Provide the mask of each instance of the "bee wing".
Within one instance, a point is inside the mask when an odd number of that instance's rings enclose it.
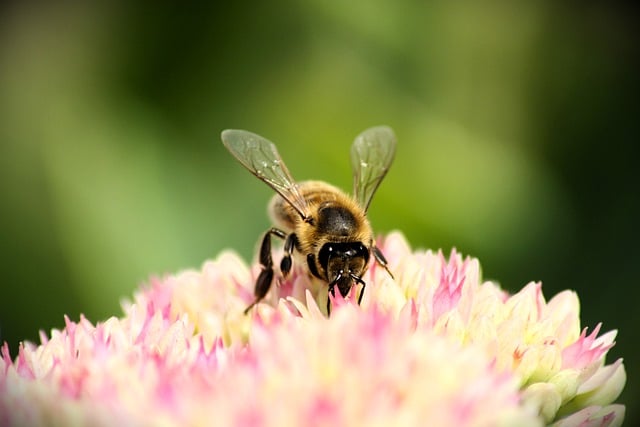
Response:
[[[356,199],[360,205],[366,212],[374,194],[388,170],[394,158],[396,143],[396,138],[392,129],[386,126],[378,126],[366,130],[356,137],[351,148],[351,159],[354,177],[354,194]]]
[[[308,218],[308,208],[305,199],[301,196],[298,187],[280,156],[274,144],[265,138],[253,133],[242,130],[224,130],[221,135],[222,142],[234,157],[255,176],[263,181],[284,198],[304,218]]]

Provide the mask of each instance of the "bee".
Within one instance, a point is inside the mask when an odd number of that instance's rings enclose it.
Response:
[[[280,270],[283,278],[287,277],[292,267],[292,256],[295,250],[305,260],[310,274],[328,284],[328,292],[335,297],[335,288],[344,298],[357,283],[362,289],[357,301],[360,305],[366,285],[362,278],[369,266],[371,257],[392,276],[383,253],[375,245],[373,232],[366,214],[374,194],[385,176],[394,158],[396,143],[396,138],[391,128],[384,126],[369,128],[356,137],[351,147],[351,160],[353,171],[353,196],[349,196],[337,188],[322,181],[305,181],[297,183],[291,175],[273,143],[259,135],[243,130],[224,130],[221,135],[223,144],[236,159],[255,176],[264,182],[276,192],[269,205],[269,213],[275,225],[264,234],[258,256],[262,269],[255,283],[254,300],[245,310],[245,314],[266,296],[274,279],[274,267],[271,250],[272,237],[284,239],[284,255],[280,263]],[[331,310],[329,297],[327,303],[327,314]]]

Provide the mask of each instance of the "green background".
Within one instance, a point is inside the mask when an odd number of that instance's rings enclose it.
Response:
[[[258,237],[269,225],[265,207],[272,192],[238,165],[223,148],[218,135],[223,128],[246,128],[276,142],[293,175],[299,180],[316,178],[350,189],[349,144],[366,127],[385,123],[395,129],[399,142],[394,165],[371,205],[370,217],[376,231],[402,230],[415,247],[442,248],[448,253],[452,247],[479,258],[485,275],[513,292],[532,280],[542,280],[547,299],[567,287],[579,291],[582,322],[591,329],[602,320],[604,330],[619,329],[618,344],[609,353],[608,361],[624,356],[629,378],[624,395],[630,426],[638,416],[638,307],[639,215],[638,76],[637,9],[608,3],[578,2],[561,6],[552,1],[534,3],[371,1],[334,2],[315,0],[303,2],[228,2],[211,6],[142,5],[126,2],[82,4],[17,2],[0,5],[0,199],[2,290],[0,297],[0,340],[8,341],[14,355],[20,339],[37,340],[37,330],[63,327],[63,313],[76,320],[81,312],[94,322],[121,313],[118,302],[151,277],[198,266],[225,248],[234,248],[246,259],[252,258]]]

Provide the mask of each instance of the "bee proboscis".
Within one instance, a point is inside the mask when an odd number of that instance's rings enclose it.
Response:
[[[254,175],[276,191],[269,205],[269,211],[275,226],[267,231],[262,240],[258,256],[262,269],[256,281],[253,302],[245,309],[245,314],[266,296],[274,279],[274,268],[271,250],[271,239],[273,235],[284,240],[284,255],[280,263],[280,270],[283,277],[287,277],[292,267],[292,256],[295,250],[305,260],[310,274],[328,284],[328,292],[335,296],[336,286],[342,296],[346,297],[353,286],[359,284],[362,288],[358,300],[359,305],[367,285],[362,278],[368,268],[371,257],[390,274],[385,257],[375,244],[373,231],[366,215],[373,196],[387,172],[394,158],[396,143],[396,138],[390,127],[378,126],[366,130],[356,137],[351,147],[351,158],[354,182],[353,196],[349,196],[337,188],[321,181],[311,181],[295,182],[273,143],[261,136],[244,130],[226,130],[221,133],[223,144],[238,161]],[[327,313],[330,314],[330,297],[327,301]]]

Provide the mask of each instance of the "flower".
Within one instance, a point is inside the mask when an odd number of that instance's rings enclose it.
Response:
[[[398,232],[376,242],[386,256],[395,278],[374,264],[362,279],[368,284],[360,307],[356,303],[355,287],[345,299],[337,293],[329,319],[325,313],[327,286],[312,280],[299,262],[286,280],[280,279],[263,303],[258,304],[248,316],[242,313],[252,299],[252,288],[260,266],[247,267],[234,253],[226,252],[197,271],[188,271],[153,281],[123,305],[125,315],[94,324],[82,316],[76,323],[65,317],[65,328],[41,335],[41,344],[22,343],[13,361],[6,343],[2,348],[0,362],[0,425],[222,425],[261,426],[306,425],[319,426],[361,425],[526,426],[621,425],[625,407],[614,403],[627,380],[621,359],[605,365],[606,352],[614,345],[615,330],[599,336],[601,326],[580,329],[578,297],[568,290],[545,302],[540,283],[531,283],[512,296],[493,283],[481,281],[479,262],[453,251],[447,259],[441,252],[413,251]]]

